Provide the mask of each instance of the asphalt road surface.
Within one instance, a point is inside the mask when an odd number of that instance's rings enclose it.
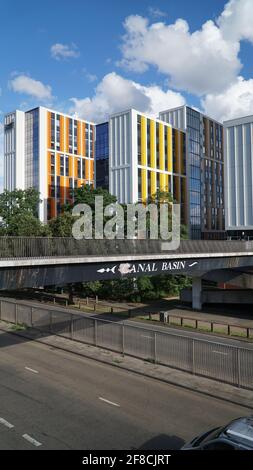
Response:
[[[196,435],[210,428],[227,423],[231,419],[252,413],[242,407],[140,376],[106,365],[68,353],[0,331],[0,449],[79,449],[83,450],[98,449],[112,450],[117,449],[177,449]]]

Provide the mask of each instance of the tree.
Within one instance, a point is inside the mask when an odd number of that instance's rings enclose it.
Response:
[[[150,198],[148,202],[151,203],[156,204],[158,207],[158,217],[160,217],[160,205],[165,204],[172,206],[173,202],[175,205],[178,201],[174,200],[172,194],[168,191],[163,191],[158,189]],[[180,228],[180,233],[181,239],[187,239],[188,237],[188,229],[186,225],[181,223]],[[168,224],[168,228],[171,229],[172,227],[172,213],[173,212],[169,211]]]
[[[28,188],[30,189],[22,190],[18,189],[11,191],[6,190],[0,194],[0,217],[2,218],[1,235],[16,236],[48,236],[50,232],[47,226],[41,223],[38,218],[38,209],[40,201],[39,192],[34,188]]]
[[[82,186],[78,188],[74,188],[72,192],[74,202],[73,204],[69,206],[70,210],[72,209],[74,205],[83,203],[89,205],[94,213],[95,209],[95,197],[98,196],[102,196],[103,198],[103,207],[104,207],[110,204],[115,203],[117,202],[117,198],[109,193],[109,191],[105,189],[101,188],[94,189],[92,186],[88,185],[82,185]]]
[[[107,205],[118,202],[117,201],[116,197],[111,195],[107,190],[101,188],[95,189],[89,185],[84,185],[78,188],[73,188],[72,193],[73,202],[65,204],[62,208],[62,212],[58,216],[54,218],[49,222],[49,226],[53,236],[65,237],[72,236],[72,229],[75,218],[72,214],[72,210],[76,204],[86,204],[91,208],[92,212],[93,223],[92,226],[95,227],[95,201],[97,196],[103,197],[103,210]],[[103,220],[104,224],[111,217],[104,217]]]
[[[70,212],[67,211],[60,214],[56,217],[50,220],[49,223],[49,228],[51,233],[53,237],[71,237],[72,235],[72,227],[75,219]]]

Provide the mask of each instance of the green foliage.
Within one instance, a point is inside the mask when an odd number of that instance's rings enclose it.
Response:
[[[90,206],[93,213],[95,210],[95,197],[98,196],[102,196],[103,198],[103,203],[104,207],[112,203],[116,203],[117,201],[116,197],[111,195],[108,191],[102,188],[94,189],[92,186],[88,185],[84,185],[78,188],[74,188],[73,191],[74,204],[73,205],[84,203]],[[69,206],[70,210],[74,206]]]
[[[8,191],[6,190],[0,194],[0,216],[2,219],[2,223],[0,231],[0,235],[17,236],[49,236],[50,232],[49,228],[40,222],[38,218],[38,208],[40,200],[39,193],[35,188],[29,188],[31,189]]]
[[[26,237],[31,236],[38,237],[51,236],[50,230],[48,226],[41,223],[38,218],[30,214],[22,213],[24,214],[18,214],[10,218],[9,226],[6,229],[6,234],[9,236],[21,236]]]
[[[97,294],[101,299],[106,299],[122,301],[129,301],[138,302],[163,298],[170,295],[179,295],[180,290],[191,285],[190,278],[183,276],[160,275],[152,277],[143,276],[136,279],[128,278],[113,280],[97,281],[82,283],[84,284],[75,285],[75,289],[83,296],[88,296],[93,297]]]
[[[75,218],[72,216],[70,212],[63,212],[58,216],[54,218],[49,221],[49,229],[53,237],[71,237],[72,235],[72,228]]]
[[[173,198],[172,194],[168,191],[162,191],[158,189],[150,198],[148,202],[150,203],[157,204],[158,206],[158,219],[160,216],[160,206],[161,204],[165,204],[172,205],[173,203],[177,203],[177,201],[173,199]],[[181,239],[188,239],[188,230],[187,226],[181,223],[180,230]],[[172,227],[172,214],[169,210],[168,219],[168,227],[170,231]]]
[[[38,211],[38,207],[40,200],[39,192],[33,188],[29,188],[31,189],[21,190],[17,189],[13,191],[4,190],[0,195],[0,215],[5,223],[8,225],[11,218],[21,213],[24,213],[36,216]]]

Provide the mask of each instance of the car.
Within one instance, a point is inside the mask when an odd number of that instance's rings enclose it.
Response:
[[[243,417],[235,419],[225,426],[221,427],[217,427],[194,438],[191,442],[184,445],[181,450],[224,450],[228,451],[237,450],[253,450],[253,416],[248,417]]]

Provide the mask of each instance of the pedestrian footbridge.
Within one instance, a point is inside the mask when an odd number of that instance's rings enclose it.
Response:
[[[78,282],[144,276],[152,276],[160,274],[179,275],[187,275],[193,277],[193,308],[201,308],[201,279],[207,279],[219,282],[231,282],[246,287],[253,288],[253,241],[194,241],[182,240],[177,250],[164,250],[164,243],[159,240],[78,240],[71,238],[44,238],[0,237],[0,289],[35,288],[52,285],[61,285]]]

